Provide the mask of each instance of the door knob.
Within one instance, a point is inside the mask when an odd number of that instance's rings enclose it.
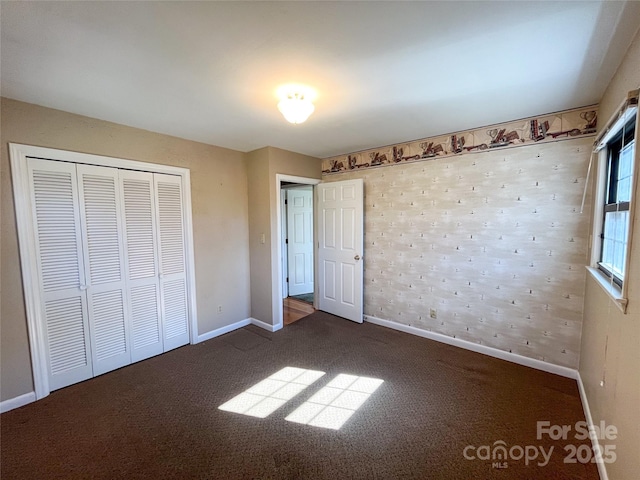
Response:
[[[355,255],[354,258],[356,261],[360,260],[361,257],[359,255]]]

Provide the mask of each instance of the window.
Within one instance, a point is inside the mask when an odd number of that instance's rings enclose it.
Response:
[[[638,137],[638,100],[640,96],[640,89],[629,92],[619,109],[601,130],[595,142],[591,160],[597,159],[595,201],[593,214],[591,256],[587,269],[595,280],[609,296],[624,314],[628,306],[629,274],[628,268],[637,266],[630,262],[630,253],[633,240],[633,218],[638,215],[635,208],[639,208],[635,193],[638,189],[640,166],[638,158],[640,151],[636,146]],[[583,203],[587,193],[587,180],[583,199]],[[587,178],[592,167],[590,163]]]
[[[600,258],[598,264],[599,268],[621,288],[625,277],[625,268],[629,237],[630,205],[632,189],[635,140],[634,136],[635,130],[636,114],[630,120],[625,123],[619,131],[614,132],[610,140],[606,142],[606,153],[607,163],[602,225]]]

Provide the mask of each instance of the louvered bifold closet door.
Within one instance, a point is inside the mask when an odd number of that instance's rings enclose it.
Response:
[[[90,328],[94,375],[98,375],[131,363],[131,355],[129,345],[129,319],[121,223],[122,213],[118,170],[113,168],[84,165],[77,165],[81,219],[83,226],[83,239],[89,325]]]
[[[129,286],[131,351],[133,363],[163,352],[163,334],[160,318],[160,294],[157,243],[154,184],[152,173],[120,170],[120,179],[124,211],[125,268]]]
[[[164,352],[189,343],[188,310],[186,280],[185,241],[181,178],[176,176],[161,174],[154,174],[154,183],[156,194],[157,219],[160,274],[160,285],[162,310],[162,320],[164,336]]]
[[[74,164],[29,158],[28,165],[31,193],[32,211],[36,235],[35,243],[41,295],[41,310],[49,376],[49,389],[54,390],[93,377],[92,367],[84,273],[76,166]]]

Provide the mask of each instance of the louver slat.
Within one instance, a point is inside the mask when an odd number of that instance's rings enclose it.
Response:
[[[96,360],[101,361],[110,357],[126,353],[125,320],[122,291],[118,290],[94,294],[92,298],[92,324],[94,331]]]
[[[125,217],[129,275],[129,279],[136,279],[152,277],[156,276],[153,224],[153,217],[151,187],[151,181],[129,179],[125,178],[122,183],[124,195]]]
[[[185,283],[183,279],[165,282],[164,287],[164,303],[165,325],[165,336],[167,339],[179,336],[187,333],[187,311]]]
[[[87,355],[85,344],[82,303],[80,296],[55,300],[46,301],[45,308],[49,346],[50,368],[52,375],[57,375],[78,367],[83,367],[87,365]]]
[[[159,224],[161,255],[161,272],[166,275],[184,272],[184,250],[183,227],[181,192],[180,185],[176,183],[168,183],[159,181],[157,185],[159,214]]]
[[[88,250],[89,271],[92,285],[121,281],[122,277],[120,257],[118,222],[118,214],[116,200],[116,187],[114,178],[84,173],[82,177],[85,214],[85,226]]]
[[[77,230],[73,189],[73,178],[71,173],[40,170],[34,170],[32,176],[35,201],[35,214],[40,254],[41,274],[44,292],[78,287],[80,283],[80,270],[78,258]]]
[[[156,285],[146,285],[144,286],[132,288],[131,292],[133,343],[133,348],[137,349],[160,342],[160,335],[158,313],[158,300]]]

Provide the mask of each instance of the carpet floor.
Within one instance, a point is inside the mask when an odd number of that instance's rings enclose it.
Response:
[[[598,479],[595,463],[565,463],[567,445],[589,445],[588,440],[537,438],[536,421],[548,421],[553,425],[572,425],[585,419],[575,381],[368,323],[360,325],[318,311],[274,334],[251,326],[196,345],[187,346],[57,391],[42,400],[1,415],[0,467],[2,479],[96,478],[311,479]],[[342,373],[384,380],[338,431],[284,419]],[[286,366],[326,372],[321,378],[263,419],[218,409],[221,405]],[[553,450],[545,466],[541,454],[531,462],[517,456],[528,446]],[[512,453],[497,465],[485,455],[502,441]]]

